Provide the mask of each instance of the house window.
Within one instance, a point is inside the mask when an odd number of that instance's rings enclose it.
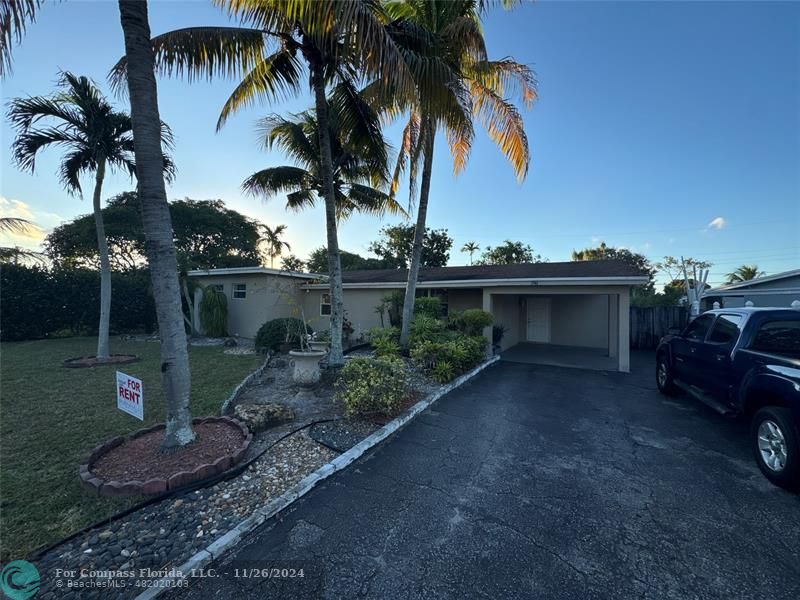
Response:
[[[238,284],[234,284],[233,289],[233,298],[238,299],[242,299],[246,298],[246,284],[242,283]]]
[[[322,293],[320,299],[320,316],[330,316],[332,311],[331,310],[331,303],[330,294]]]

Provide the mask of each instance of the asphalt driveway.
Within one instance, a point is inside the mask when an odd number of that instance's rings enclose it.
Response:
[[[269,567],[303,570],[304,578],[271,579],[224,576],[194,580],[184,597],[207,598],[498,598],[721,598],[800,598],[800,498],[770,485],[754,465],[745,442],[746,425],[719,416],[688,398],[667,399],[659,395],[652,382],[652,355],[635,355],[631,375],[500,362],[444,399],[387,442],[310,493],[279,518],[271,521],[214,566],[217,572]]]

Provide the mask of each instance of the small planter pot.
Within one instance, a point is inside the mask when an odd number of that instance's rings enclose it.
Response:
[[[316,384],[320,380],[321,374],[319,362],[327,353],[324,351],[313,351],[290,351],[289,354],[294,363],[293,374],[293,381],[300,385],[308,386]]]
[[[313,351],[319,351],[327,353],[328,351],[329,343],[325,341],[309,341],[309,345]]]

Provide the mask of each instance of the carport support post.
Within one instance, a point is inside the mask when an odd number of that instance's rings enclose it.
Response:
[[[630,331],[629,327],[630,315],[630,290],[628,289],[618,295],[618,350],[618,368],[620,372],[630,372]]]
[[[619,351],[619,294],[609,294],[608,299],[609,303],[608,316],[609,323],[608,332],[609,357],[613,358],[618,357]]]
[[[493,315],[493,308],[492,295],[485,287],[483,290],[483,310]],[[493,330],[492,326],[484,328],[483,335],[488,339],[487,350],[487,356],[491,357],[493,354],[492,344],[493,340]]]

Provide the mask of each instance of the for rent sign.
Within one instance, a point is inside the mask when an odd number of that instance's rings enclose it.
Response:
[[[117,408],[143,421],[143,388],[141,380],[120,372],[116,372],[117,396]]]

